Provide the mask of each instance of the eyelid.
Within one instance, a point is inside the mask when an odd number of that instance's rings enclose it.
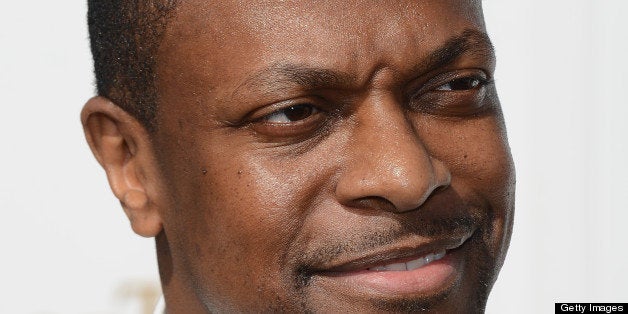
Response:
[[[259,121],[263,121],[267,123],[276,124],[283,124],[296,123],[307,119],[314,115],[315,115],[321,112],[317,107],[312,104],[308,103],[300,103],[298,104],[292,105],[278,109],[258,119]],[[312,112],[309,112],[309,116],[305,118],[293,121],[281,122],[272,122],[270,118],[276,116],[283,114],[286,118],[290,119],[286,111],[296,107],[306,106],[310,108]]]
[[[298,143],[320,135],[320,130],[329,126],[331,115],[329,111],[330,104],[324,101],[324,99],[314,96],[307,96],[281,101],[255,109],[244,117],[240,126],[252,131],[260,140],[265,142],[288,143]],[[305,118],[292,121],[280,122],[267,120],[274,115],[281,115],[283,111],[299,105],[303,105],[312,106],[312,111]]]
[[[435,91],[451,92],[458,91],[462,92],[463,91],[473,90],[481,87],[486,84],[487,80],[482,77],[474,76],[469,76],[467,77],[457,78],[449,81],[436,87]],[[467,88],[466,87],[462,89],[457,89],[454,87],[454,83],[472,83],[472,85]]]
[[[487,87],[494,81],[485,70],[472,68],[438,74],[432,77],[418,87],[408,100],[409,109],[413,112],[420,112],[442,117],[467,117],[492,108],[492,104],[490,91]],[[438,88],[444,85],[463,78],[476,78],[480,80],[480,84],[472,88],[466,89],[438,90]]]
[[[480,84],[475,88],[480,88],[492,82],[491,76],[484,70],[477,68],[470,69],[466,69],[441,73],[431,78],[421,85],[417,91],[411,94],[411,99],[427,92],[442,92],[446,93],[465,92],[465,91],[459,91],[451,90],[453,91],[443,90],[439,91],[438,88],[442,86],[450,83],[458,79],[473,77],[480,80]]]
[[[294,106],[303,105],[307,104],[313,107],[319,112],[324,112],[323,106],[321,105],[319,100],[313,99],[310,97],[302,97],[304,98],[299,98],[280,101],[267,105],[258,108],[253,110],[245,116],[242,120],[248,123],[259,122],[263,122],[265,118],[269,116],[280,112]]]

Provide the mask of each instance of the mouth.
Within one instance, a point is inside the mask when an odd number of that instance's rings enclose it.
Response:
[[[408,239],[388,247],[356,257],[349,257],[313,272],[312,283],[319,285],[325,289],[350,296],[363,295],[370,295],[375,298],[380,297],[390,298],[403,297],[432,297],[442,293],[461,279],[464,265],[464,245],[472,234],[468,234],[460,237],[437,240],[423,241],[415,239]]]
[[[371,267],[366,269],[368,271],[405,271],[417,269],[422,267],[432,262],[442,259],[446,255],[446,251],[444,250],[438,252],[419,257],[406,262],[402,262],[392,263],[384,265]]]

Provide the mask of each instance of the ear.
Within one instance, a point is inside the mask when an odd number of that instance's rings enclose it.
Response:
[[[109,184],[115,196],[119,199],[135,233],[145,237],[155,237],[162,229],[162,221],[159,210],[158,184],[161,179],[154,156],[149,134],[140,122],[106,98],[94,97],[86,103],[81,113],[81,119],[87,141],[94,155],[107,174]]]

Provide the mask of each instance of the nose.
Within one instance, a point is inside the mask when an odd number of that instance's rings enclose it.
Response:
[[[372,209],[383,209],[400,213],[418,209],[437,188],[450,185],[451,175],[445,164],[431,156],[419,136],[415,128],[402,107],[392,99],[364,103],[355,115],[356,121],[346,155],[348,158],[336,185],[336,196],[341,204],[352,207],[366,207]]]

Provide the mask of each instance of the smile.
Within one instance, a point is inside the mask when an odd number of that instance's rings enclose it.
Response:
[[[313,278],[313,282],[326,290],[333,291],[347,296],[366,295],[377,298],[382,297],[389,298],[404,297],[431,297],[444,293],[462,278],[465,261],[466,242],[471,234],[460,237],[446,240],[423,242],[418,244],[412,240],[371,252],[359,257],[348,258],[332,267],[328,267],[323,271],[316,272]]]
[[[405,271],[417,269],[422,267],[434,261],[441,260],[446,254],[446,250],[441,251],[436,253],[432,253],[406,262],[401,262],[367,268],[367,270],[374,271]]]

